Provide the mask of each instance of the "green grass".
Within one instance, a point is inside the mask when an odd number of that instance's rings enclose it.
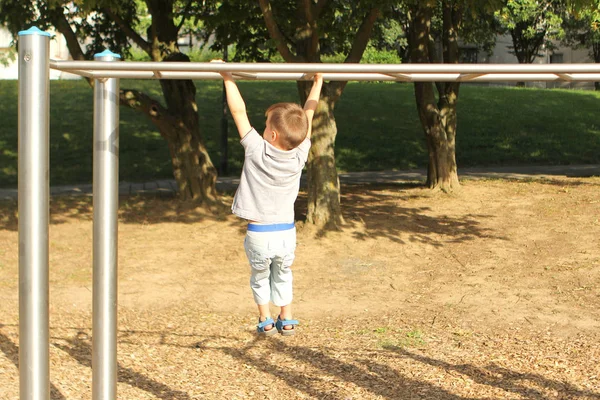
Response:
[[[600,121],[598,117],[600,94],[590,91],[578,91],[472,86],[462,85],[458,109],[457,159],[459,167],[475,166],[540,164],[575,164],[600,163]],[[337,165],[340,171],[353,171],[418,168],[427,165],[427,153],[422,129],[417,116],[412,84],[394,83],[356,83],[349,83],[335,110],[338,133],[336,141]],[[50,185],[92,182],[93,92],[84,81],[52,81],[50,97]],[[170,157],[166,143],[148,120],[139,113],[120,107],[120,180],[141,181],[149,179],[172,178]],[[0,80],[0,187],[15,187],[17,182],[17,81]],[[221,156],[219,146],[221,107],[221,82],[199,80],[196,84],[201,130],[213,162],[218,165]],[[296,86],[294,82],[240,82],[240,89],[245,98],[251,121],[260,132],[264,126],[264,110],[272,103],[278,101],[299,101]],[[238,175],[241,167],[242,153],[234,126],[230,121],[229,152],[230,175]],[[142,89],[160,99],[160,87],[157,81],[123,81],[120,87]]]

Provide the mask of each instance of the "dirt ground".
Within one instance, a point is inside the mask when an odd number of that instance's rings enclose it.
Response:
[[[170,198],[151,197],[122,198],[120,208],[119,241],[118,395],[124,399],[600,399],[600,178],[558,178],[539,180],[465,180],[458,194],[433,193],[413,183],[389,186],[343,186],[342,203],[346,225],[342,231],[322,234],[298,221],[298,243],[295,266],[295,315],[301,322],[296,336],[259,339],[254,334],[256,315],[248,283],[249,271],[243,248],[244,223],[225,212],[214,215],[200,208],[186,209]],[[91,399],[92,220],[91,199],[84,197],[60,197],[52,199],[50,237],[50,342],[52,399]],[[18,238],[15,202],[0,203],[0,399],[18,399]],[[306,197],[302,193],[296,210],[300,220],[306,212]]]

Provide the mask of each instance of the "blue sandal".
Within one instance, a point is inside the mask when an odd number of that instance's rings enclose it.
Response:
[[[282,320],[278,315],[277,321],[275,325],[278,332],[284,336],[290,336],[295,334],[295,326],[299,324],[300,323],[296,320],[290,320],[284,319]],[[285,326],[292,326],[292,328],[290,329],[284,329]]]
[[[268,317],[265,321],[261,322],[259,317],[259,319],[257,327],[257,333],[260,335],[269,336],[275,334],[277,331],[275,327],[275,322],[272,318]],[[271,325],[271,329],[267,330],[264,328],[268,326]]]

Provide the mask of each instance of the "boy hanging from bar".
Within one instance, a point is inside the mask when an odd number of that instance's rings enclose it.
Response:
[[[268,336],[278,332],[284,335],[294,335],[298,321],[292,318],[293,279],[291,266],[295,257],[296,235],[294,220],[294,204],[299,191],[301,173],[308,158],[313,117],[317,107],[323,82],[322,74],[314,74],[313,85],[303,108],[295,103],[276,103],[266,110],[266,128],[261,136],[252,126],[247,115],[245,103],[230,72],[220,72],[224,81],[228,106],[240,136],[245,155],[239,186],[235,194],[231,211],[239,217],[246,219],[248,223],[244,246],[251,268],[250,284],[259,314],[257,334]],[[270,301],[281,310],[275,322],[271,317]]]

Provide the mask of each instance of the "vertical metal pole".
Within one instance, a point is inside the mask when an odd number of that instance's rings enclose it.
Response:
[[[228,121],[227,117],[228,109],[225,86],[225,84],[223,81],[222,88],[222,104],[221,131],[220,144],[221,152],[221,161],[219,171],[220,174],[227,174],[228,170]],[[225,46],[223,57],[223,61],[228,61],[228,46]]]
[[[94,133],[93,170],[93,311],[92,400],[116,400],[117,368],[117,241],[118,181],[119,126],[119,78],[109,79],[96,79],[94,83]],[[114,62],[119,60],[120,56],[109,51],[94,55],[96,61]]]
[[[49,241],[48,234],[49,212],[49,39],[50,35],[36,28],[19,32],[19,92],[18,115],[18,166],[19,260],[19,351],[20,399],[48,400],[50,396],[49,363]]]

